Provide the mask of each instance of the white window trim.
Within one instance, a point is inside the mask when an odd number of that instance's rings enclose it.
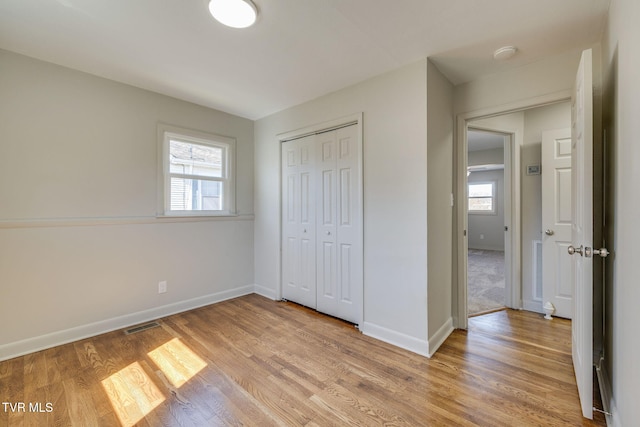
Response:
[[[469,195],[469,185],[475,185],[492,184],[492,197],[491,195],[492,203],[492,211],[486,210],[488,211],[480,210],[474,210],[468,209],[468,214],[475,215],[497,215],[497,208],[496,204],[497,200],[496,198],[497,190],[497,181],[476,181],[472,182],[467,182],[467,207],[470,196]]]
[[[236,205],[236,192],[235,188],[236,176],[236,142],[235,138],[228,137],[165,124],[158,124],[157,131],[157,150],[158,158],[157,162],[158,186],[157,196],[158,200],[156,217],[204,217],[237,216]],[[226,178],[221,179],[206,177],[207,180],[219,181],[223,182],[223,206],[227,208],[223,210],[170,210],[170,181],[171,175],[169,171],[169,142],[171,138],[193,143],[224,148],[226,154],[225,158],[226,162],[223,168],[226,172]]]

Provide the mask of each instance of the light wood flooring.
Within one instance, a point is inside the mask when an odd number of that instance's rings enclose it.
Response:
[[[532,313],[507,310],[469,319],[469,331],[455,331],[431,360],[362,335],[354,326],[291,303],[275,302],[254,294],[162,319],[160,327],[127,336],[120,330],[0,363],[0,402],[25,402],[27,411],[0,410],[0,426],[205,426],[210,425],[279,426],[546,426],[605,425],[601,416],[592,422],[581,417],[570,353],[570,322],[559,319],[547,321]],[[41,412],[28,412],[29,404],[40,404]]]

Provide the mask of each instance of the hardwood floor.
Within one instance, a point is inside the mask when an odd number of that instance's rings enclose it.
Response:
[[[162,326],[130,335],[117,331],[0,363],[0,400],[15,406],[0,406],[0,426],[117,426],[121,425],[176,426],[232,425],[259,426],[371,426],[530,426],[605,425],[600,413],[595,421],[582,420],[570,358],[570,323],[557,318],[549,322],[532,313],[507,310],[471,319],[469,331],[455,331],[433,358],[428,359],[362,335],[351,325],[290,303],[274,302],[254,294],[159,320]],[[25,411],[12,411],[20,401],[25,403]]]

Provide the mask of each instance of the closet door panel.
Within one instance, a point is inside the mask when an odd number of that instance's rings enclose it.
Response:
[[[315,153],[314,138],[312,136],[282,143],[282,228],[283,232],[282,243],[282,288],[283,298],[314,308],[316,307],[316,251],[315,230],[316,216],[314,195],[315,191],[315,172],[314,161]]]
[[[318,311],[336,316],[336,300],[337,296],[336,279],[336,207],[337,197],[336,192],[337,188],[336,165],[336,132],[332,131],[316,135],[316,141],[318,153],[317,173],[320,178],[317,187],[318,203],[317,210],[318,214],[317,233],[318,238],[317,281],[318,285],[317,302]]]
[[[337,152],[336,167],[338,179],[337,186],[337,207],[336,242],[339,249],[337,260],[337,267],[336,286],[339,291],[334,315],[356,323],[360,322],[360,315],[362,308],[363,282],[362,233],[361,180],[361,149],[358,142],[356,125],[336,130],[336,138]]]

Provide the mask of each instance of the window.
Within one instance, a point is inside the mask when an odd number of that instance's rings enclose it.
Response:
[[[235,149],[235,139],[165,126],[160,126],[159,131],[162,147],[162,211],[164,215],[229,215],[235,213],[234,196],[233,164]]]
[[[484,182],[480,183],[468,183],[468,209],[469,213],[480,213],[491,214],[496,213],[495,198],[495,182]]]

